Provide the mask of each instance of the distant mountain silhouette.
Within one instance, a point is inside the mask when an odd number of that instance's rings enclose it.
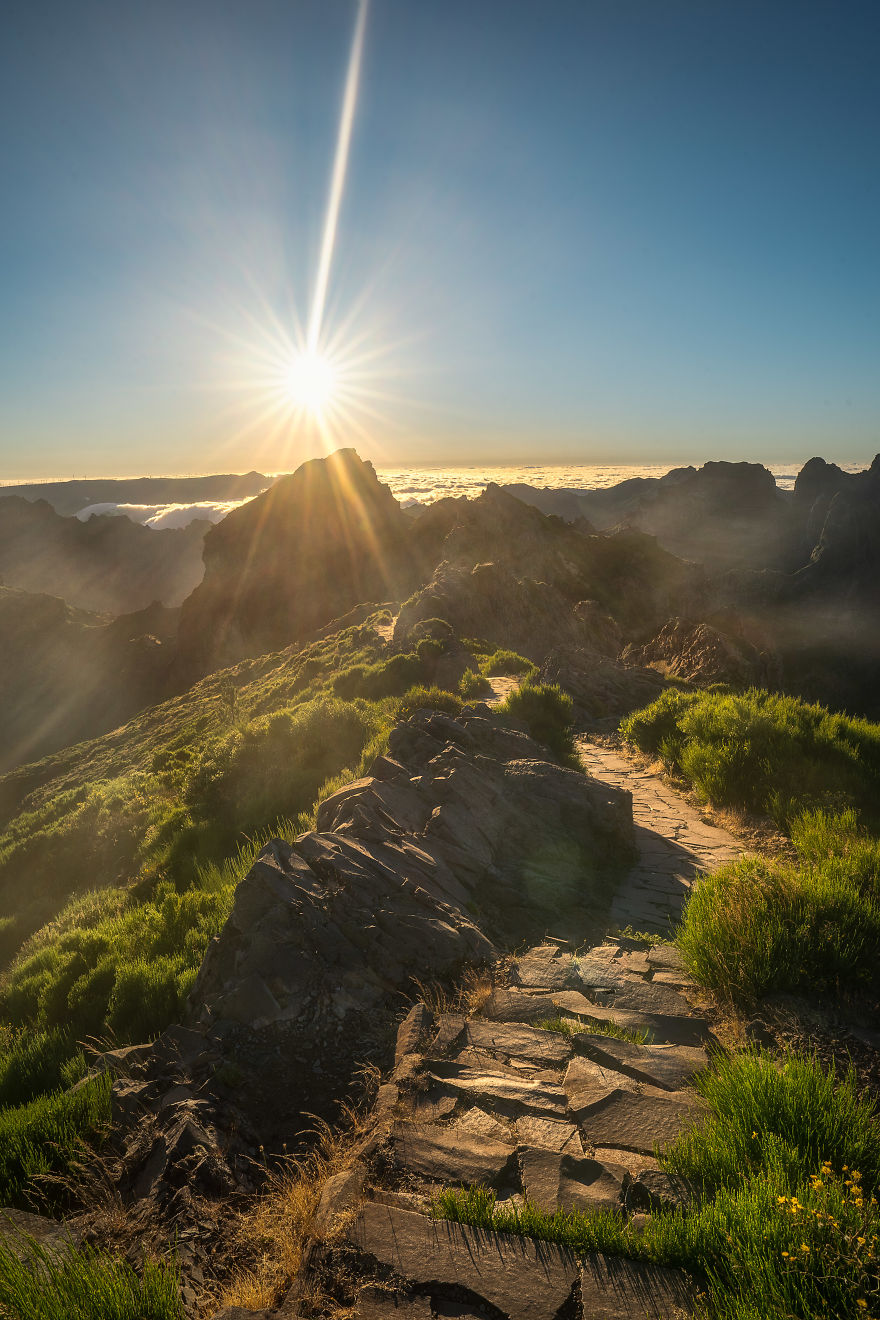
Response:
[[[114,616],[143,609],[155,601],[169,607],[180,605],[202,578],[202,542],[209,523],[195,521],[179,530],[153,530],[117,516],[95,516],[85,521],[60,515],[43,499],[33,502],[14,495],[0,500],[0,584],[63,598],[71,606]]]
[[[169,503],[194,504],[203,501],[219,501],[248,499],[258,494],[271,484],[271,478],[255,471],[244,474],[234,474],[185,477],[167,477],[75,479],[67,481],[0,486],[0,499],[14,497],[48,502],[59,514],[70,516],[91,505],[104,503],[159,504]]]
[[[173,650],[177,612],[157,606],[113,620],[73,607],[56,597],[0,587],[0,739],[0,773],[69,744],[114,728],[144,706],[156,700]]]

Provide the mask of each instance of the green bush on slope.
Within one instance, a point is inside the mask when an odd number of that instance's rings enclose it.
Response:
[[[746,1005],[775,990],[814,992],[818,990],[858,991],[877,978],[880,967],[880,843],[857,830],[852,812],[836,818],[816,811],[792,822],[792,839],[798,854],[796,863],[760,857],[744,857],[700,879],[687,903],[677,941],[691,975],[723,999]]]
[[[771,814],[782,826],[800,810],[818,807],[838,809],[853,805],[876,812],[876,796],[880,775],[880,725],[834,713],[819,705],[755,689],[742,694],[666,690],[648,707],[631,715],[621,726],[623,737],[651,755],[657,755],[692,783],[706,801]]]
[[[548,685],[525,682],[520,688],[512,692],[498,708],[500,713],[524,723],[531,737],[549,748],[560,762],[573,768],[580,768],[573,737],[573,703],[571,697],[557,685]]]
[[[108,1073],[83,1083],[76,1091],[56,1092],[40,1096],[22,1105],[0,1109],[0,1204],[26,1204],[28,1200],[28,1185],[35,1177],[47,1174],[61,1174],[68,1171],[82,1149],[84,1140],[104,1127],[110,1120],[110,1094],[112,1079]]]

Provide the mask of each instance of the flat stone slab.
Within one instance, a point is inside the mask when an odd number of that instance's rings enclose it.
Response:
[[[582,1156],[583,1149],[578,1128],[573,1123],[535,1117],[526,1115],[517,1120],[516,1125],[517,1138],[521,1145],[553,1151],[578,1157]]]
[[[467,1226],[432,1220],[416,1213],[373,1202],[366,1205],[348,1231],[349,1240],[362,1251],[424,1291],[462,1286],[513,1320],[552,1320],[570,1297],[581,1273],[576,1258],[553,1244],[537,1242],[527,1238],[472,1229]]]
[[[581,1057],[575,1057],[564,1074],[563,1085],[572,1113],[578,1115],[590,1109],[599,1101],[620,1090],[636,1092],[638,1087],[636,1082],[615,1069],[604,1067],[591,1060]]]
[[[695,1291],[684,1272],[653,1265],[592,1253],[583,1262],[581,1273],[581,1295],[579,1320],[681,1320],[695,1313]]]
[[[524,1025],[499,1023],[480,1019],[468,1021],[464,1038],[469,1044],[484,1051],[496,1052],[511,1058],[522,1059],[546,1068],[559,1068],[571,1057],[572,1047],[568,1039],[560,1034],[552,1031],[540,1030]]]
[[[395,1163],[409,1172],[436,1182],[470,1185],[501,1186],[508,1180],[508,1171],[513,1163],[513,1145],[483,1136],[472,1135],[461,1129],[442,1126],[398,1123],[392,1130],[390,1146]]]
[[[500,1112],[512,1116],[524,1113],[541,1116],[563,1118],[567,1108],[566,1093],[561,1087],[533,1081],[516,1079],[452,1064],[437,1064],[433,1066],[432,1077],[446,1088],[456,1090],[473,1102],[479,1099]]]
[[[695,1016],[684,1016],[645,1012],[620,1007],[616,1002],[611,1006],[594,1003],[579,991],[564,991],[553,994],[552,999],[555,1008],[578,1017],[585,1021],[611,1022],[634,1031],[648,1031],[653,1041],[673,1044],[696,1045],[705,1040],[710,1033],[705,1019]]]
[[[525,987],[559,989],[576,984],[575,962],[570,954],[563,953],[555,946],[545,946],[541,949],[531,951],[514,962],[511,971],[511,977],[514,982]]]
[[[607,1165],[588,1157],[577,1157],[547,1150],[527,1148],[519,1152],[522,1181],[526,1197],[551,1213],[559,1208],[569,1211],[620,1207],[628,1174],[622,1166],[614,1164]]]
[[[680,1090],[700,1071],[708,1065],[708,1056],[703,1048],[665,1045],[640,1045],[613,1037],[582,1033],[573,1038],[575,1049],[605,1067],[617,1068],[638,1079],[674,1092]]]
[[[618,1090],[592,1104],[579,1107],[577,1115],[585,1141],[594,1146],[618,1147],[653,1155],[655,1146],[667,1146],[686,1128],[699,1119],[703,1109],[689,1093],[680,1093],[683,1098],[661,1097]]]

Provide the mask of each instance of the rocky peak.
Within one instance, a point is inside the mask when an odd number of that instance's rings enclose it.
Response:
[[[180,630],[180,669],[185,677],[283,646],[344,614],[359,602],[397,597],[410,585],[412,569],[405,547],[409,523],[387,486],[379,482],[371,463],[362,461],[351,448],[306,463],[246,505],[232,511],[205,539],[205,580],[184,604]]]

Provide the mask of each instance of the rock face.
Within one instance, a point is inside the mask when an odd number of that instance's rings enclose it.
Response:
[[[664,683],[656,670],[643,667],[646,662],[639,659],[639,653],[626,647],[620,661],[589,647],[561,646],[550,651],[539,669],[538,682],[561,685],[574,699],[579,724],[599,725],[606,719],[613,729],[621,717],[650,703],[660,694]]]
[[[180,627],[180,668],[182,677],[192,677],[243,658],[277,649],[315,630],[363,601],[399,598],[419,580],[404,545],[410,524],[387,487],[379,483],[371,464],[365,463],[349,448],[305,464],[212,528],[204,540],[205,579],[184,604]]]
[[[155,605],[136,614],[121,616],[113,620],[71,607],[59,598],[0,587],[0,683],[4,696],[0,711],[0,774],[65,746],[110,730],[159,696],[173,651],[177,612]]]
[[[734,636],[706,623],[695,623],[685,619],[675,618],[667,622],[655,636],[643,645],[626,647],[620,658],[627,664],[656,667],[660,672],[700,685],[720,683],[739,688],[758,686],[775,689],[782,683],[782,666],[779,656],[768,649],[762,650],[742,636]]]
[[[553,646],[588,647],[611,657],[619,650],[623,637],[667,618],[670,603],[688,601],[693,605],[702,599],[702,574],[660,549],[652,538],[636,533],[594,535],[586,523],[570,526],[530,508],[492,484],[480,498],[456,510],[458,519],[439,547],[442,558],[426,585],[402,606],[394,633],[395,644],[404,644],[419,621],[438,617],[448,621],[459,635],[485,638],[495,645],[512,648],[540,663]]]
[[[339,1094],[395,995],[413,981],[451,972],[460,962],[488,960],[532,931],[563,921],[586,934],[606,910],[614,868],[631,857],[632,845],[630,795],[603,787],[582,774],[553,765],[526,735],[500,727],[483,708],[455,719],[433,712],[419,713],[393,731],[388,756],[379,758],[368,777],[338,791],[320,806],[316,830],[291,843],[270,843],[238,889],[231,917],[207,954],[192,994],[192,1023],[252,1043],[261,1032],[274,1049],[284,1041],[284,1063],[297,1079],[282,1092],[289,1116],[314,1104],[314,1076],[304,1076],[300,1058],[318,1063],[322,1087],[332,1073]],[[257,1086],[265,1091],[264,1071]]]
[[[32,593],[53,595],[80,609],[114,615],[135,613],[157,602],[167,607],[178,607],[202,579],[202,544],[208,524],[199,521],[179,530],[154,530],[117,516],[94,516],[85,521],[60,515],[44,500],[31,501],[9,494],[0,500],[0,583]]]
[[[315,1289],[345,1302],[357,1318],[503,1315],[509,1320],[553,1320],[562,1315],[589,1320],[671,1320],[694,1313],[696,1292],[684,1273],[593,1253],[579,1259],[553,1244],[433,1217],[426,1208],[434,1192],[480,1187],[493,1192],[499,1209],[517,1207],[525,1197],[543,1210],[607,1210],[626,1218],[680,1205],[696,1193],[660,1168],[654,1152],[701,1118],[702,1109],[690,1081],[707,1063],[707,1024],[690,1007],[683,993],[691,985],[682,973],[674,990],[662,980],[665,951],[610,941],[577,957],[563,940],[549,940],[515,960],[503,985],[475,1013],[433,1013],[417,1004],[400,1026],[395,1069],[379,1094],[370,1125],[349,1169],[326,1184],[312,1243],[286,1305]],[[650,1010],[644,1044],[604,1033],[630,1018],[617,1005],[638,1001]],[[691,1024],[692,1045],[678,1045],[683,1019]],[[546,1028],[567,1018],[569,1034]],[[522,1010],[518,1020],[509,1012],[512,998]]]

